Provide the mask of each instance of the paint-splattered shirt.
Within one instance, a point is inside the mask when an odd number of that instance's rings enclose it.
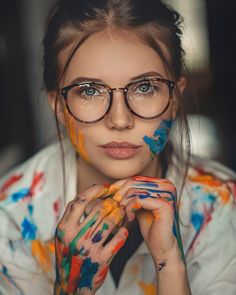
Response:
[[[0,294],[41,294],[53,294],[53,287],[55,276],[54,235],[57,224],[62,215],[65,208],[63,196],[63,183],[61,157],[58,142],[44,149],[23,164],[15,168],[0,180]],[[181,232],[187,264],[189,281],[193,295],[229,295],[236,294],[236,189],[235,174],[219,164],[194,158],[187,179],[180,201]],[[151,257],[144,241],[125,265],[117,290],[109,271],[105,282],[96,294],[101,295],[140,295],[155,295],[155,272]],[[65,198],[67,202],[76,196],[76,160],[74,151],[70,143],[66,141],[65,147],[66,173],[66,187]],[[179,175],[174,169],[169,169],[167,176],[178,186]]]

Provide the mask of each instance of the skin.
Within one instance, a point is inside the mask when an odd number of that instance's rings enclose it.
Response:
[[[164,149],[170,129],[170,124],[164,124],[175,118],[177,110],[176,98],[174,97],[168,109],[161,117],[151,120],[143,120],[130,113],[125,104],[122,92],[115,90],[112,108],[109,113],[102,121],[89,125],[78,123],[66,112],[63,98],[59,102],[58,120],[67,127],[67,131],[76,150],[80,156],[77,161],[78,168],[77,173],[78,197],[69,203],[56,231],[56,244],[57,278],[55,285],[55,294],[95,294],[96,290],[104,283],[111,260],[124,243],[129,233],[122,225],[125,214],[130,221],[137,218],[145,241],[153,258],[158,282],[157,294],[173,294],[173,288],[179,294],[190,294],[183,254],[176,207],[176,191],[174,185],[165,179],[160,179],[161,172],[159,162],[159,153]],[[159,76],[172,80],[173,78],[166,70],[158,54],[135,37],[125,38],[121,35],[110,31],[95,34],[86,40],[76,52],[62,81],[61,87],[69,85],[80,76],[100,79],[111,87],[122,87],[131,81],[133,77],[149,72],[154,72]],[[129,159],[113,159],[106,155],[99,145],[105,144],[111,141],[127,141],[141,146],[138,154]],[[59,64],[62,68],[70,51],[70,46],[59,54]],[[119,230],[106,246],[101,245],[115,229]],[[55,103],[56,91],[48,94],[50,104],[54,107]],[[183,77],[176,83],[181,93],[186,83]],[[113,203],[105,203],[97,200],[107,198]],[[87,216],[85,220],[80,221],[80,217],[86,212]],[[106,183],[107,184],[91,186],[95,183]]]

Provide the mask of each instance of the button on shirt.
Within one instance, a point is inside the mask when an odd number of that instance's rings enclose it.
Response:
[[[66,170],[65,195],[64,201],[62,167],[59,144],[55,143],[45,148],[24,163],[13,169],[0,180],[0,294],[6,295],[15,294],[35,295],[40,294],[53,294],[53,288],[55,277],[55,258],[54,235],[57,224],[65,209],[65,204],[76,196],[76,159],[75,152],[69,141],[64,141]],[[191,289],[193,295],[236,295],[236,185],[236,175],[230,170],[217,163],[208,161],[193,157],[184,188],[179,201],[181,235],[187,264],[187,271]],[[101,295],[156,295],[156,275],[151,255],[143,241],[126,263],[117,288],[109,271],[104,283],[96,294]],[[167,178],[173,181],[180,193],[179,181],[180,177],[174,168],[169,168]]]

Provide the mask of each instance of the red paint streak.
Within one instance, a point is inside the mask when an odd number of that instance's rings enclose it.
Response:
[[[23,174],[18,174],[20,175],[14,175],[9,178],[3,185],[0,189],[0,193],[4,193],[13,185],[20,180],[23,176]]]
[[[144,176],[133,176],[132,178],[133,180],[142,181],[157,182],[157,178],[155,178]]]
[[[210,208],[207,208],[205,205],[203,209],[204,213],[203,212],[204,217],[204,221],[201,228],[196,234],[191,243],[186,253],[186,256],[188,256],[188,254],[194,250],[194,248],[196,241],[200,234],[206,227],[208,223],[212,220],[212,214],[214,210],[213,206],[212,204]]]
[[[96,282],[95,280],[95,285],[100,285],[105,279],[109,268],[110,267],[106,266],[100,271],[98,280]]]
[[[66,247],[64,246],[62,253],[63,258],[64,257],[68,256],[70,251],[68,246]]]
[[[56,219],[57,221],[59,218],[59,214],[61,207],[61,199],[60,198],[56,200],[53,204],[53,209],[55,213]]]
[[[119,242],[118,243],[112,251],[112,254],[114,254],[118,252],[124,244],[125,242],[125,240],[122,240]]]
[[[56,253],[59,266],[60,264],[61,266],[62,260],[62,255],[61,255],[63,252],[65,246],[57,239],[56,240],[56,251],[57,249]]]
[[[40,184],[42,184],[43,179],[44,175],[44,173],[43,172],[37,173],[37,171],[34,175],[30,189],[30,196],[31,196],[35,195],[36,191],[36,190]]]
[[[93,228],[91,227],[86,234],[84,238],[86,240],[89,238]]]
[[[83,261],[80,257],[76,256],[72,256],[71,265],[71,267],[68,281],[67,292],[68,294],[76,292],[77,290],[78,283],[80,275],[80,272]]]

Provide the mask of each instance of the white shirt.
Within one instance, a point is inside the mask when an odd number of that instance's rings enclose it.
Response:
[[[40,294],[53,294],[53,286],[55,278],[55,260],[54,235],[57,224],[65,209],[65,204],[76,196],[76,161],[74,149],[67,140],[65,144],[66,182],[65,203],[63,199],[63,181],[60,148],[58,143],[46,147],[27,161],[12,170],[0,180],[0,294],[6,295],[15,294],[35,295]],[[180,224],[181,233],[187,265],[188,276],[191,289],[193,295],[236,295],[236,180],[236,175],[230,170],[217,163],[199,159],[193,158],[184,189],[180,199],[180,218],[184,225]],[[127,262],[123,272],[117,290],[110,272],[101,288],[97,291],[97,295],[155,295],[155,272],[152,260],[144,241]],[[173,169],[168,171],[167,178],[172,180],[179,190],[179,174]]]

